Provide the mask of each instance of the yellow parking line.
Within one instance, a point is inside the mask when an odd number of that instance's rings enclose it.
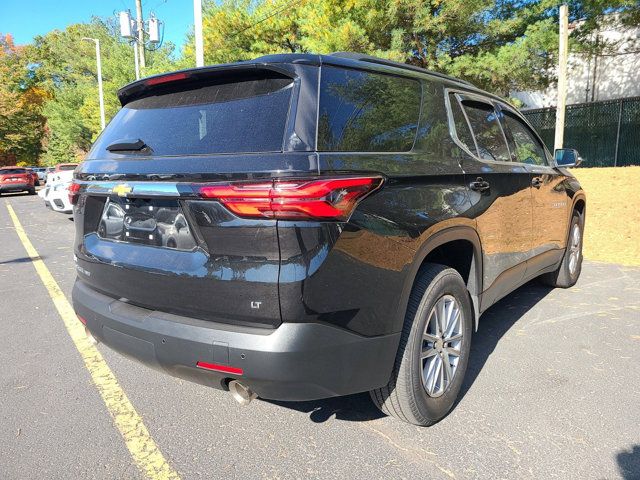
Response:
[[[74,310],[50,272],[31,243],[12,206],[7,204],[8,210],[18,235],[40,278],[47,290],[90,374],[102,398],[138,468],[150,479],[179,479],[178,473],[169,465],[138,414],[100,353],[89,341],[85,334],[83,325],[78,321]]]

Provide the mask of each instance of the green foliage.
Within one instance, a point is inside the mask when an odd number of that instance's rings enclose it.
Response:
[[[543,88],[555,80],[552,73],[557,49],[558,2],[546,0],[276,0],[205,0],[204,27],[205,61],[210,64],[238,61],[276,53],[356,51],[416,65],[468,79],[479,86],[505,96],[512,91]],[[100,42],[107,122],[118,110],[117,89],[134,80],[134,59],[132,46],[120,39],[113,20],[94,18],[89,23],[77,24],[36,37],[32,45],[16,47],[9,36],[0,36],[0,160],[34,163],[41,157],[48,163],[81,159],[100,132],[95,51],[93,42],[82,41],[83,37],[98,38]],[[640,21],[640,3],[636,0],[573,0],[569,2],[571,21],[581,20],[581,26],[571,33],[571,49],[591,51],[611,47],[602,43],[594,44],[591,33],[615,12],[624,25],[637,25]],[[174,58],[174,45],[168,44],[154,52],[147,52],[147,66],[143,76],[194,66],[193,34],[189,34],[180,57]],[[434,135],[433,149],[439,144]]]
[[[10,164],[19,162],[36,163],[41,150],[41,138],[43,134],[44,119],[41,114],[41,106],[46,97],[46,93],[29,78],[24,75],[26,71],[26,59],[23,48],[15,46],[10,35],[4,36],[0,34],[0,164]]]
[[[558,3],[550,0],[508,0],[497,2],[485,0],[300,0],[223,0],[208,2],[204,16],[205,60],[209,63],[221,63],[247,59],[266,54],[292,52],[329,53],[335,51],[354,51],[371,54],[447,73],[470,80],[479,86],[506,96],[510,91],[545,87],[554,80],[549,67],[554,64],[557,47]],[[605,13],[621,12],[623,21],[630,24],[639,18],[640,4],[633,0],[591,0],[569,2],[573,20],[584,20],[581,28],[573,32],[574,46],[589,44],[589,35],[601,22]],[[193,58],[192,35],[184,49],[186,57]]]

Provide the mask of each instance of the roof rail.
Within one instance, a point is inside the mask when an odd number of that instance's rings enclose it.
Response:
[[[349,59],[376,64],[389,66],[402,69],[414,71],[427,74],[474,87],[474,85],[470,82],[438,72],[432,71],[419,67],[408,64],[393,61],[369,55],[361,54],[353,52],[335,52],[330,54],[330,56]]]

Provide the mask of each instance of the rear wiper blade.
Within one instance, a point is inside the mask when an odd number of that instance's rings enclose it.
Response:
[[[151,149],[144,141],[140,139],[134,140],[126,139],[118,140],[112,143],[105,148],[110,152],[133,151],[141,151],[146,150],[151,151]]]

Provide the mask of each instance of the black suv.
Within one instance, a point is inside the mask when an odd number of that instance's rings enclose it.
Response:
[[[465,82],[432,72],[363,55],[343,53],[325,56],[305,54],[265,56],[252,61],[187,70],[135,81],[118,91],[122,107],[77,170],[70,192],[75,207],[77,280],[73,292],[74,307],[91,338],[137,360],[175,376],[231,392],[243,404],[256,397],[281,400],[308,400],[370,391],[373,401],[386,413],[417,425],[431,425],[449,412],[464,380],[473,332],[483,311],[519,286],[540,275],[552,286],[569,287],[575,283],[581,270],[581,246],[586,200],[578,181],[564,168],[578,162],[574,150],[559,150],[553,158],[523,116],[508,103]]]

